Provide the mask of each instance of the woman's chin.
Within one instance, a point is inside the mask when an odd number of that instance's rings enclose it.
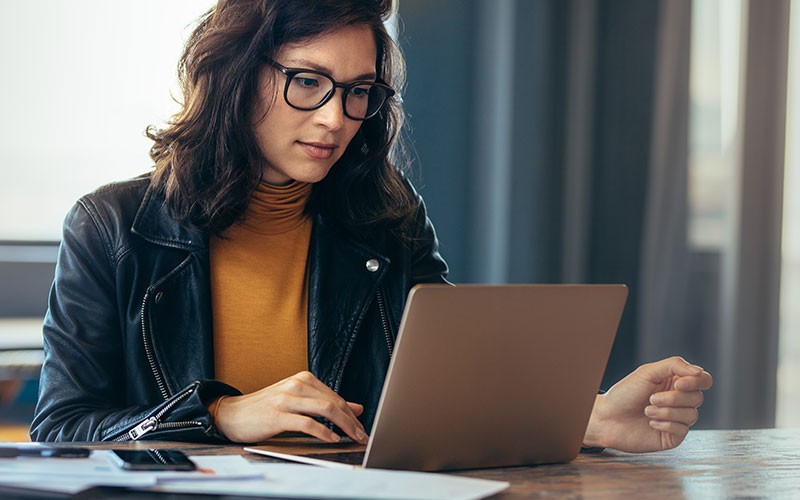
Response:
[[[314,183],[320,182],[327,176],[333,165],[327,166],[312,166],[305,168],[288,169],[284,172],[277,172],[269,167],[263,174],[262,181],[274,185],[286,185],[293,182]]]

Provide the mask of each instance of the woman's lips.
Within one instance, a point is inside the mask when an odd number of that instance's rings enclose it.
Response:
[[[298,142],[308,156],[315,159],[323,160],[330,159],[336,146],[334,144],[312,143],[307,143],[298,141]]]

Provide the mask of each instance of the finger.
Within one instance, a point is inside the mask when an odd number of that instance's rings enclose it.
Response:
[[[655,420],[677,422],[690,427],[698,421],[699,414],[696,408],[684,408],[664,407],[652,406],[646,406],[644,413],[648,417]]]
[[[289,413],[283,413],[279,419],[279,423],[285,431],[300,432],[316,437],[321,440],[332,443],[337,443],[341,440],[340,436],[326,426],[307,416],[299,414]]]
[[[681,357],[676,356],[659,361],[643,365],[637,370],[643,376],[651,382],[656,384],[660,382],[676,375],[680,377],[700,375],[704,371],[703,368],[689,363]]]
[[[347,402],[335,392],[309,372],[305,371],[292,376],[282,381],[283,387],[287,394],[299,398],[303,398],[311,400],[327,401],[339,408],[344,412],[352,423],[352,425],[346,427],[340,426],[345,432],[354,425],[356,429],[354,432],[360,435],[366,436],[366,432],[359,420],[358,422],[357,416],[363,413],[363,406],[353,403]],[[361,442],[367,438],[362,439],[356,439],[356,441]],[[316,415],[327,418],[327,415]],[[337,425],[340,424],[329,418],[333,422]]]
[[[665,391],[652,394],[649,401],[651,405],[662,407],[689,407],[696,408],[702,405],[704,397],[701,391],[693,391],[689,392],[683,391]]]
[[[678,378],[674,384],[675,389],[682,391],[686,391],[705,390],[710,389],[713,384],[713,380],[710,374],[704,371],[698,375],[692,376],[686,376]]]
[[[357,403],[349,402],[348,400],[347,404],[350,409],[356,417],[360,416],[363,413],[364,409],[363,405]]]
[[[650,420],[649,424],[654,429],[667,434],[667,436],[662,437],[662,445],[663,449],[670,449],[679,445],[686,437],[689,431],[689,427],[683,424],[670,421]]]
[[[310,371],[301,372],[296,375],[301,383],[308,385],[300,392],[307,397],[315,397],[314,393],[309,391],[317,391],[325,397],[330,398],[338,402],[340,401],[346,404],[348,409],[352,412],[354,418],[363,413],[363,405],[356,403],[346,401],[337,393],[328,386],[315,377]]]
[[[366,444],[368,438],[361,424],[352,413],[343,400],[339,401],[335,401],[323,399],[307,398],[299,398],[287,397],[285,401],[286,405],[284,411],[325,418],[337,426],[356,442]]]

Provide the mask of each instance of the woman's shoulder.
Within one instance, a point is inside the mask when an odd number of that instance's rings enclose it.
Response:
[[[121,208],[128,205],[135,205],[137,209],[141,203],[151,183],[151,175],[147,173],[133,178],[112,182],[101,186],[80,198],[79,203],[83,202],[99,207],[104,206]]]
[[[114,182],[101,186],[77,200],[72,209],[67,215],[64,224],[68,226],[78,224],[85,220],[90,220],[97,229],[105,233],[118,232],[124,232],[130,228],[151,184],[149,174],[144,174],[134,178]]]

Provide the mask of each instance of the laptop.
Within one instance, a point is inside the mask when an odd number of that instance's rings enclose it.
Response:
[[[330,467],[349,468],[359,467],[424,471],[437,471],[567,462],[577,457],[627,297],[625,285],[418,285],[411,289],[368,443],[357,464],[342,464],[332,459],[352,458],[350,451],[360,451],[356,443],[330,445],[310,438],[303,443],[278,438],[260,446],[246,447],[246,451],[283,459]]]

